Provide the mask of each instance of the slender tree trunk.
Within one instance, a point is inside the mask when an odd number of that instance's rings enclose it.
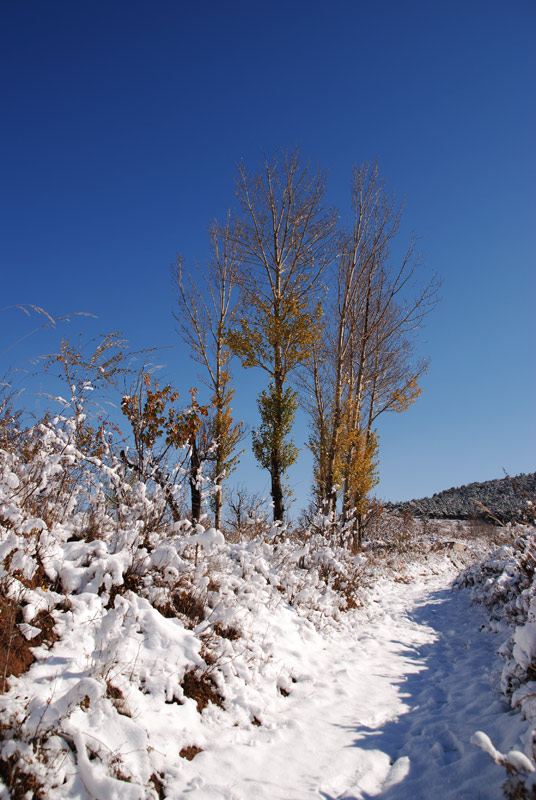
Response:
[[[274,434],[271,467],[271,492],[273,503],[273,509],[274,521],[283,522],[285,513],[282,480],[283,471],[282,466],[282,455],[281,450],[283,443],[283,438],[282,434],[283,428],[283,393],[284,383],[281,366],[281,361],[280,348],[276,347],[276,367],[274,376],[275,406]]]
[[[191,509],[192,523],[196,524],[199,520],[201,516],[202,496],[200,481],[200,476],[201,460],[198,445],[195,437],[193,437],[191,444],[190,472],[189,481],[191,496]]]
[[[215,529],[220,530],[221,526],[221,517],[223,502],[223,488],[222,484],[223,480],[224,464],[223,439],[222,441],[223,427],[222,421],[223,417],[223,404],[218,397],[216,413],[216,432],[215,463],[214,475],[215,477],[215,492],[213,500],[214,518]],[[218,359],[218,370],[217,368],[218,381],[220,381],[220,365]]]
[[[325,514],[329,513],[329,495],[333,480],[334,469],[331,469],[332,481],[330,486],[329,473],[329,447],[330,433],[326,417],[322,381],[319,368],[319,353],[313,348],[311,363],[313,382],[313,390],[316,408],[313,417],[318,439],[316,446],[312,451],[316,461],[315,470],[315,491],[319,509]]]
[[[337,363],[334,392],[332,427],[329,448],[327,458],[327,462],[326,477],[327,481],[326,490],[326,504],[328,513],[334,513],[336,509],[337,497],[337,491],[335,487],[335,477],[334,470],[337,448],[340,444],[340,430],[342,418],[342,411],[341,407],[342,399],[342,386],[343,378],[342,359],[343,337],[343,327],[341,326],[339,330],[339,339],[337,345]]]
[[[284,519],[284,515],[285,511],[282,485],[280,464],[275,456],[272,461],[271,478],[271,494],[273,502],[273,511],[274,521],[282,522]]]
[[[284,505],[282,481],[283,470],[282,466],[283,426],[283,402],[284,380],[282,350],[280,341],[275,340],[274,349],[274,375],[275,411],[273,443],[271,465],[271,493],[273,504],[273,514],[275,522],[284,522]],[[281,324],[280,317],[281,287],[281,272],[278,265],[276,275],[274,305],[274,317],[276,331]]]
[[[223,492],[221,484],[217,484],[216,487],[214,506],[215,525],[216,529],[220,530],[221,526],[221,516],[222,508],[223,504],[222,497]]]

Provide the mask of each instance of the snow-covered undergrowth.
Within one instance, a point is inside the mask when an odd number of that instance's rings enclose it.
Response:
[[[531,526],[518,526],[511,542],[502,546],[487,559],[468,568],[459,578],[459,584],[473,587],[473,599],[485,606],[489,614],[492,628],[505,632],[506,638],[499,652],[504,660],[501,677],[501,690],[510,701],[512,709],[519,711],[527,721],[527,728],[523,743],[525,752],[504,754],[497,751],[485,733],[480,731],[475,734],[474,743],[486,751],[497,763],[507,768],[508,778],[504,788],[508,798],[521,798],[536,797],[536,563],[535,528]]]
[[[165,490],[158,482],[137,479],[106,438],[88,441],[79,419],[59,416],[23,432],[3,436],[0,459],[0,798],[95,798],[99,800],[180,797],[189,760],[213,744],[222,731],[240,731],[246,738],[256,726],[268,730],[273,710],[285,703],[295,684],[304,685],[317,653],[329,651],[330,638],[361,623],[377,596],[379,580],[409,582],[413,576],[442,569],[447,561],[453,574],[474,558],[484,545],[477,537],[471,546],[453,540],[452,527],[419,529],[417,523],[384,517],[363,553],[354,556],[337,542],[340,538],[325,519],[299,534],[275,528],[258,538],[229,543],[217,530],[170,519]],[[515,655],[527,640],[521,634],[512,650]],[[523,626],[530,623],[528,606]]]
[[[0,711],[2,740],[0,774],[13,796],[60,797],[80,796],[82,786],[92,797],[159,797],[180,761],[204,746],[204,725],[218,724],[225,706],[226,724],[251,725],[261,718],[267,691],[284,695],[294,678],[286,667],[273,660],[273,641],[278,622],[295,628],[297,638],[306,637],[327,618],[336,619],[351,593],[347,585],[356,579],[359,566],[344,553],[325,546],[284,541],[281,535],[242,544],[227,544],[220,532],[185,522],[166,523],[164,499],[158,485],[149,486],[125,475],[120,461],[107,452],[98,457],[85,455],[75,445],[73,420],[59,418],[50,424],[41,424],[25,434],[23,446],[0,453],[0,571],[3,660]],[[22,637],[30,644],[40,643],[29,654]],[[34,656],[29,672],[23,671]]]

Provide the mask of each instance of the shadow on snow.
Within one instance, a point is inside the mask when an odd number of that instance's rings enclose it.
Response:
[[[515,744],[518,728],[506,702],[498,693],[497,683],[500,660],[496,653],[503,637],[482,630],[484,619],[479,609],[471,605],[468,590],[446,589],[429,594],[424,605],[418,605],[407,614],[410,621],[431,630],[436,641],[416,646],[401,642],[403,656],[410,669],[396,683],[407,710],[376,729],[360,725],[352,729],[356,735],[352,746],[361,750],[380,751],[389,756],[392,769],[381,790],[374,795],[359,791],[335,796],[321,792],[323,800],[367,800],[372,797],[390,800],[504,800],[501,787],[506,775],[489,757],[470,743],[470,737],[477,730],[485,730],[500,750],[508,749]]]

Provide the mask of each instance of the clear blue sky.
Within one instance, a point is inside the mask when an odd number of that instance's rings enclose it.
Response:
[[[418,497],[458,484],[536,469],[535,397],[536,203],[536,5],[533,0],[419,0],[220,2],[65,2],[30,0],[3,4],[0,19],[1,152],[0,213],[1,306],[34,302],[56,316],[75,311],[91,311],[98,319],[76,320],[54,332],[36,334],[1,356],[0,367],[24,366],[30,356],[52,349],[60,334],[88,336],[120,329],[135,347],[166,347],[158,356],[169,379],[184,391],[198,380],[173,326],[169,267],[177,255],[205,260],[208,223],[234,203],[233,181],[239,159],[254,166],[262,150],[299,146],[303,157],[329,170],[329,201],[348,209],[351,166],[377,157],[388,187],[407,200],[401,243],[415,231],[429,268],[443,277],[442,300],[423,331],[421,352],[432,359],[421,397],[410,411],[381,422],[381,482],[377,493],[388,500]],[[255,425],[257,378],[236,366],[236,415]],[[18,311],[0,312],[1,351],[33,327]],[[310,461],[305,455],[290,475],[299,501],[305,501],[310,481]],[[267,492],[267,475],[247,460],[236,478]],[[295,437],[300,445],[308,434],[301,420]]]

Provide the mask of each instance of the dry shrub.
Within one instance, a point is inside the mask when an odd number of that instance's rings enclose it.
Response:
[[[149,783],[152,784],[159,800],[165,800],[166,795],[163,781],[161,776],[154,772],[149,779]]]
[[[17,581],[24,587],[31,590],[42,588],[52,592],[61,592],[61,584],[59,578],[51,580],[46,573],[44,568],[39,550],[35,550],[32,542],[33,532],[26,537],[26,547],[32,554],[35,570],[30,578],[26,577],[21,570],[16,570],[12,568],[12,560],[15,554],[13,549],[3,561],[1,565],[3,568],[5,575],[9,576],[6,581],[14,580]],[[9,530],[9,524],[4,520],[0,519],[0,523],[5,529]]]
[[[179,753],[180,757],[184,758],[190,761],[198,754],[203,751],[203,749],[194,745],[183,747]]]
[[[332,587],[341,597],[343,601],[339,608],[342,611],[349,611],[361,607],[363,603],[359,596],[361,589],[368,588],[369,583],[363,571],[358,568],[355,568],[346,574],[338,574],[333,581]]]
[[[191,629],[204,619],[205,613],[205,605],[201,598],[200,598],[191,591],[179,589],[172,592],[167,603],[158,606],[158,610],[165,618],[172,618],[181,617],[185,622],[186,627]]]
[[[460,533],[466,538],[477,539],[481,539],[492,545],[499,546],[508,540],[509,534],[507,529],[485,519],[481,516],[474,516],[463,525]]]
[[[30,797],[33,800],[46,800],[46,794],[43,787],[39,783],[35,775],[24,770],[25,762],[20,758],[19,754],[15,754],[6,758],[0,758],[0,777],[9,791],[9,797],[13,800],[28,800]]]
[[[34,660],[34,656],[30,649],[30,645],[20,631],[18,625],[22,620],[22,611],[19,605],[13,600],[0,596],[0,693],[4,693],[8,689],[7,678],[13,676],[18,677],[26,671]]]
[[[181,686],[185,696],[195,700],[199,714],[212,702],[220,708],[224,708],[223,698],[218,692],[216,685],[211,677],[205,673],[200,673],[195,670],[190,670],[185,673]]]
[[[31,623],[36,627],[42,631],[29,641],[24,637],[19,628],[19,624],[23,622],[22,607],[16,601],[0,595],[0,695],[8,689],[8,678],[12,676],[18,677],[28,670],[35,658],[31,649],[45,643],[51,644],[58,639],[54,631],[55,620],[48,611],[40,611]]]
[[[178,591],[173,593],[171,600],[177,615],[181,615],[191,622],[197,624],[204,619],[205,611],[205,605],[203,601],[191,591]]]
[[[141,591],[143,587],[143,578],[135,572],[129,569],[123,575],[123,582],[120,584],[113,584],[111,587],[108,601],[105,607],[108,609],[114,608],[116,597],[124,595],[127,591],[131,591],[141,596]],[[104,589],[103,585],[99,591],[100,594]]]
[[[9,453],[18,452],[21,435],[19,428],[22,416],[22,411],[14,411],[10,404],[9,400],[3,397],[0,401],[0,448]]]
[[[216,622],[213,627],[214,633],[222,638],[227,639],[231,641],[239,639],[241,637],[241,633],[235,626],[231,625],[223,626],[220,622]]]

